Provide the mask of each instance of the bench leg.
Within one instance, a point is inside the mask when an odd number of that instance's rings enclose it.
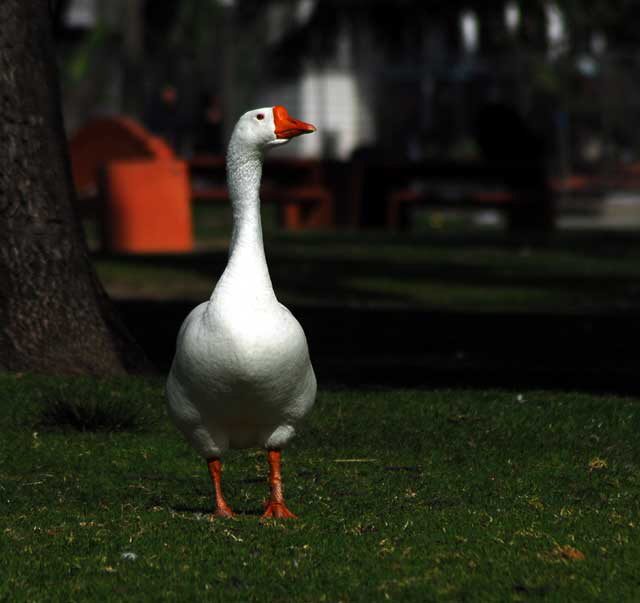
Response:
[[[304,219],[304,227],[313,229],[330,227],[333,226],[333,205],[332,200],[328,198],[324,198],[314,206],[305,208]]]
[[[327,199],[312,206],[298,203],[287,203],[282,206],[280,210],[280,223],[285,229],[295,231],[328,227],[333,226],[333,208],[331,200]]]
[[[409,226],[409,220],[407,204],[398,199],[390,198],[387,209],[387,227],[392,230],[407,230]]]
[[[281,210],[281,224],[286,230],[297,231],[304,229],[302,211],[300,204],[290,203],[283,206]]]

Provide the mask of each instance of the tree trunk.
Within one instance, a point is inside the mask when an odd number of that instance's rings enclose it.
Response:
[[[0,370],[71,374],[75,373],[110,374],[149,370],[150,366],[144,354],[120,322],[92,267],[80,224],[73,211],[74,194],[61,114],[49,0],[1,0],[0,6]]]

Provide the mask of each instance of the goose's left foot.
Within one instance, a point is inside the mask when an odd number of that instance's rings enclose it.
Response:
[[[281,450],[268,450],[268,459],[270,467],[270,472],[269,479],[271,491],[270,499],[263,514],[262,518],[279,518],[294,519],[298,517],[285,506],[282,489],[282,481],[280,469]]]

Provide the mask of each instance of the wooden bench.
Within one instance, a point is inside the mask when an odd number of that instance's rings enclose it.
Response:
[[[260,196],[262,203],[275,203],[279,209],[279,217],[281,225],[288,230],[298,230],[328,227],[333,225],[334,203],[333,193],[323,183],[323,163],[317,160],[303,159],[270,159],[265,162]],[[196,156],[188,160],[191,176],[192,189],[191,195],[194,202],[229,203],[225,174],[225,161],[223,156]]]
[[[68,141],[74,182],[77,195],[76,208],[80,217],[95,219],[99,247],[112,251],[128,253],[167,252],[190,252],[193,248],[190,199],[186,164],[175,156],[173,151],[165,141],[152,134],[136,121],[124,116],[112,116],[93,120],[77,131]]]
[[[419,205],[434,209],[481,210],[490,209],[504,211],[509,209],[515,198],[513,194],[505,190],[485,191],[456,191],[439,188],[428,190],[420,190],[404,189],[395,191],[389,194],[387,204],[387,224],[390,229],[406,229],[410,226],[409,210]]]
[[[487,183],[481,181],[474,187],[465,188],[437,185],[430,189],[426,187],[421,189],[402,189],[391,192],[388,197],[387,214],[387,224],[392,229],[408,228],[410,221],[408,214],[412,207],[420,206],[443,209],[481,210],[488,209],[503,211],[517,211],[519,202],[527,203],[526,195],[536,194],[535,189],[531,191],[524,189],[524,199],[518,190],[502,188],[486,189]],[[600,200],[608,188],[615,187],[613,181],[606,181],[590,175],[571,174],[565,177],[551,179],[548,184],[551,194],[557,199],[562,201],[562,207],[566,211],[591,207]],[[614,183],[619,187],[624,183],[629,184],[629,180],[621,178]]]
[[[530,224],[539,229],[549,229],[553,223],[552,190],[540,170],[530,164],[522,162],[505,163],[489,162],[430,162],[401,163],[375,162],[359,165],[355,172],[356,183],[352,187],[363,195],[364,184],[369,177],[378,183],[373,192],[381,197],[385,225],[392,229],[406,229],[410,223],[410,210],[420,206],[439,209],[476,210],[492,209],[506,212],[510,226]]]
[[[133,119],[123,116],[115,116],[94,119],[79,129],[70,138],[68,143],[72,166],[72,171],[76,192],[80,198],[95,196],[98,186],[99,170],[110,161],[118,160],[161,159],[174,160],[176,157],[169,145],[162,139],[153,135]]]

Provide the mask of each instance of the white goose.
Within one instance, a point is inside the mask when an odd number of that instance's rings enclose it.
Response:
[[[264,151],[301,134],[315,131],[315,127],[290,117],[284,107],[276,106],[247,112],[237,122],[229,143],[227,155],[227,178],[233,213],[233,228],[228,263],[209,300],[197,306],[186,318],[178,334],[176,351],[166,387],[170,417],[194,448],[207,462],[215,490],[217,516],[234,516],[221,494],[221,456],[228,448],[265,447],[269,454],[271,495],[264,517],[295,517],[284,504],[280,468],[281,450],[294,435],[296,425],[310,410],[315,400],[316,380],[309,356],[305,334],[296,319],[276,298],[269,275],[263,247],[259,192]]]

